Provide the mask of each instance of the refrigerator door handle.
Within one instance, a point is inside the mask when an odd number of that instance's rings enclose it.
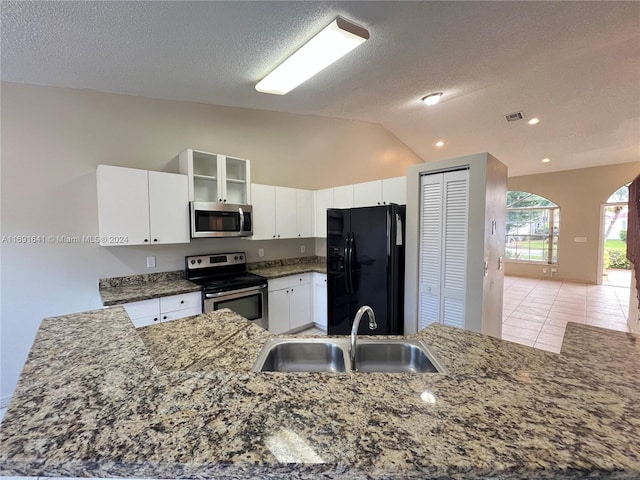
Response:
[[[344,273],[345,289],[346,293],[351,294],[350,285],[350,273],[351,269],[350,264],[350,233],[347,233],[347,237],[345,242],[344,261]]]
[[[351,294],[355,293],[353,282],[354,261],[353,257],[354,249],[354,234],[350,232],[350,238],[348,242],[349,247],[348,256],[348,261],[349,265],[348,272],[349,290],[347,291]]]

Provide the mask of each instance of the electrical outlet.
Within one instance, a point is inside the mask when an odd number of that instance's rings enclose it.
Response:
[[[300,249],[301,253],[305,253],[305,245],[301,245]]]
[[[551,273],[557,273],[557,268],[553,267],[551,269]]]
[[[156,266],[156,257],[154,256],[147,256],[146,261],[147,259],[147,268],[155,268]]]
[[[543,273],[546,274],[547,272],[547,268],[545,267],[543,267]]]
[[[264,248],[259,248],[258,251],[258,256],[260,257],[264,257]]]

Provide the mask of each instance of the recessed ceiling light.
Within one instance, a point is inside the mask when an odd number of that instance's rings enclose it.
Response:
[[[444,146],[444,141],[440,140],[434,144],[436,147],[440,148]]]
[[[338,16],[336,19],[300,48],[270,73],[255,86],[256,90],[265,93],[284,95],[298,86],[361,44],[369,38],[369,32],[364,28],[348,21]]]
[[[530,125],[535,125],[539,123],[540,121],[540,119],[536,117],[532,118],[528,121],[529,126]]]
[[[438,93],[433,93],[426,96],[421,99],[425,104],[431,106],[437,104],[440,100],[443,94],[442,92],[436,92]]]
[[[544,158],[540,161],[543,163],[549,163],[551,161],[550,158]]]

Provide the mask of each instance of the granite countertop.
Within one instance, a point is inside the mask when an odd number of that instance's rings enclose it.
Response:
[[[184,280],[184,271],[171,271],[155,273],[98,279],[98,286],[103,305],[110,306],[168,296],[200,291],[202,287],[194,283]]]
[[[171,271],[152,274],[127,276],[101,279],[99,281],[99,292],[104,306],[110,306],[168,296],[200,291],[202,287],[185,279],[183,271]],[[269,279],[311,272],[326,273],[326,260],[322,257],[302,257],[298,258],[261,262],[247,265],[247,269],[253,273],[264,276]]]
[[[263,276],[269,279],[283,277],[287,276],[313,272],[326,274],[326,260],[322,257],[305,257],[298,259],[281,260],[269,262],[263,262],[255,264],[248,264],[249,271],[255,274]]]
[[[560,356],[450,327],[433,325],[418,333],[448,370],[448,374],[282,373],[252,373],[247,370],[268,333],[227,310],[135,330],[122,306],[43,320],[0,431],[0,475],[22,476],[205,478],[414,478],[480,479],[636,478],[640,477],[640,359],[637,336],[569,323]]]

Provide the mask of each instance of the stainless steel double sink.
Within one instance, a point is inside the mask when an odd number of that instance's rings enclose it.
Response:
[[[281,337],[268,340],[260,352],[252,369],[255,372],[347,372],[352,370],[349,351],[350,343],[349,338],[319,338]],[[444,368],[431,352],[423,341],[407,339],[368,339],[360,337],[356,345],[355,365],[358,372],[414,373],[446,373]]]

